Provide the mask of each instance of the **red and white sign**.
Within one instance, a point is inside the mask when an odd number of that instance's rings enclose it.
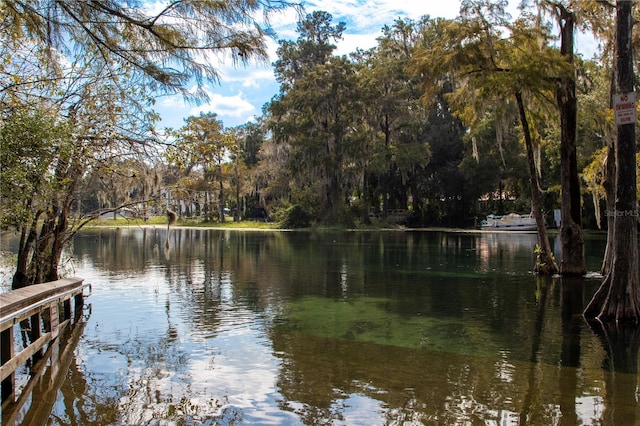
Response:
[[[613,95],[613,103],[616,125],[634,124],[637,120],[636,105],[636,99],[635,92],[631,92],[629,93]]]

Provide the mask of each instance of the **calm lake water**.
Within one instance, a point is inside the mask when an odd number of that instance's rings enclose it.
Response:
[[[618,363],[596,327],[588,325],[579,314],[600,283],[598,276],[584,279],[542,279],[531,274],[535,234],[426,231],[386,232],[283,232],[172,229],[169,251],[165,251],[166,229],[95,229],[76,236],[67,270],[92,284],[91,313],[80,332],[65,382],[49,396],[44,415],[28,412],[46,403],[35,396],[22,417],[53,425],[212,425],[216,424],[297,425],[633,425],[640,421],[637,384],[637,351],[632,363]],[[595,234],[586,239],[588,269],[599,270],[606,237]],[[4,237],[3,250],[12,242]]]

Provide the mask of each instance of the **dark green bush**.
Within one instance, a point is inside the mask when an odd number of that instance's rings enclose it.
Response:
[[[300,205],[294,205],[290,207],[279,213],[278,218],[279,224],[281,228],[288,228],[292,229],[297,228],[306,228],[310,226],[311,219],[309,215]]]

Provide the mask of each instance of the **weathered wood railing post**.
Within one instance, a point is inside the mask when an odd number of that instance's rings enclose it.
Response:
[[[83,311],[84,301],[84,296],[82,292],[81,292],[74,297],[74,323],[79,321],[81,319]]]
[[[71,301],[72,300],[68,299],[63,302],[63,316],[64,320],[71,319]]]
[[[13,328],[9,328],[0,332],[0,364],[4,365],[12,359],[14,354],[14,341]],[[0,385],[1,389],[1,400],[4,401],[14,396],[14,388],[15,376],[13,372],[9,376],[3,379]]]
[[[38,312],[30,317],[30,341],[34,342],[40,338],[42,334],[42,319],[41,314],[42,313]],[[32,358],[33,362],[34,363],[41,359],[43,354],[43,349],[41,349],[35,353]]]

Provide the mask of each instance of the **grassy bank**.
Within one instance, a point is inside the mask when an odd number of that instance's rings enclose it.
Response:
[[[272,222],[256,221],[243,221],[235,222],[231,220],[223,222],[204,222],[199,220],[185,219],[178,219],[175,227],[186,226],[191,227],[214,228],[253,229],[278,229],[277,224]],[[118,227],[141,226],[155,226],[159,227],[168,225],[166,216],[154,216],[145,221],[138,218],[127,218],[119,217],[115,219],[99,219],[92,222],[87,226],[91,227]]]

